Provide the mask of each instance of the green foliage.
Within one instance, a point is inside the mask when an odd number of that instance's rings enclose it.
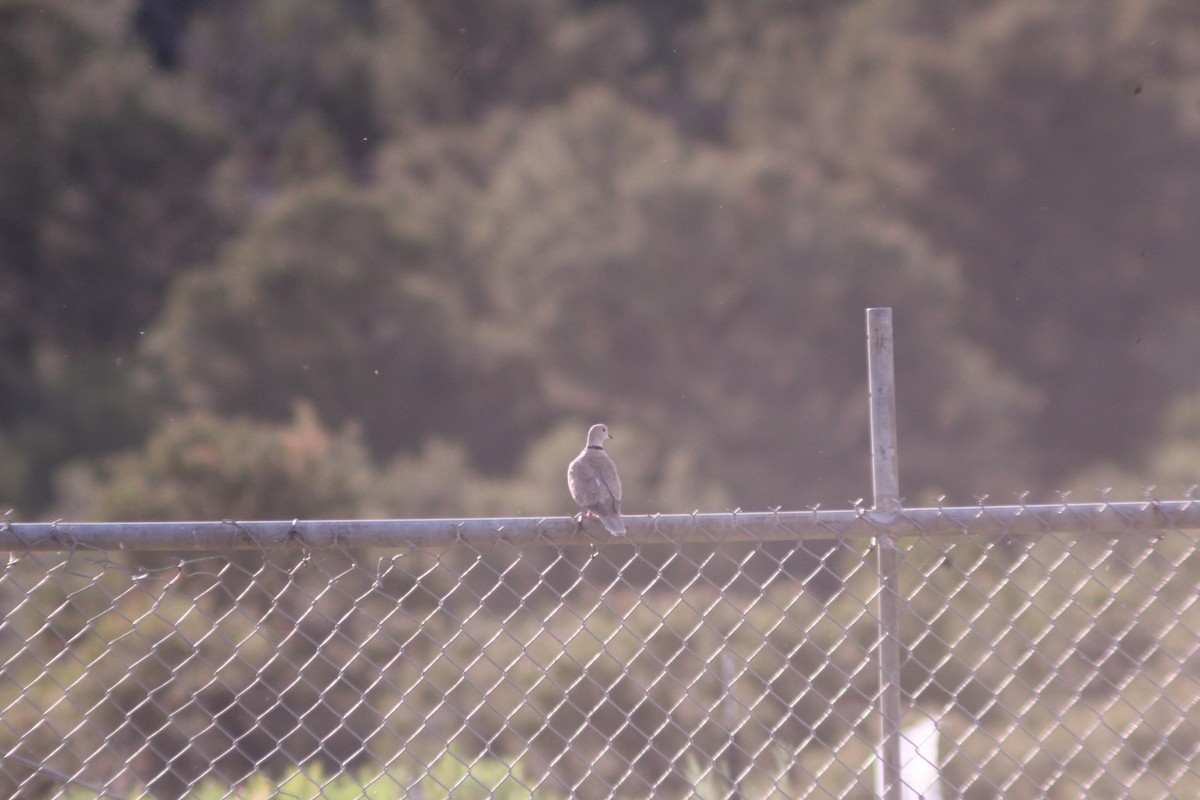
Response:
[[[900,426],[908,496],[999,494],[1048,485],[1116,461],[1147,460],[1153,432],[1176,399],[1194,392],[1195,286],[1183,266],[1197,245],[1185,175],[1200,156],[1194,90],[1200,57],[1186,32],[1196,13],[1184,0],[1106,0],[1096,8],[1005,2],[949,8],[940,3],[681,3],[668,11],[627,4],[521,0],[499,12],[489,2],[195,6],[186,16],[178,68],[165,74],[129,38],[125,5],[5,0],[0,16],[0,433],[10,464],[0,471],[0,496],[28,515],[50,510],[58,468],[142,445],[159,419],[193,411],[279,423],[303,400],[331,425],[360,424],[376,465],[415,464],[442,447],[481,496],[525,484],[534,449],[566,423],[602,419],[647,439],[645,449],[688,477],[679,491],[643,490],[656,508],[797,505],[861,496],[866,483],[861,332],[865,305],[897,309]]]
[[[1110,485],[1115,499],[1197,483],[1200,288],[1189,266],[1200,243],[1193,177],[1200,165],[1200,7],[1189,0],[1102,0],[1092,3],[803,2],[570,3],[565,1],[194,3],[176,72],[161,73],[135,45],[125,1],[0,0],[0,510],[100,519],[570,514],[562,470],[593,420],[612,425],[630,514],[840,503],[868,492],[863,307],[896,308],[901,462],[910,499],[1074,487],[1076,497]],[[370,682],[368,666],[396,658],[396,641],[433,659],[424,630],[453,640],[453,663],[486,685],[509,662],[532,693],[508,706],[510,729],[535,739],[547,713],[566,726],[590,703],[610,726],[634,711],[648,731],[690,691],[708,703],[723,690],[693,658],[723,644],[696,625],[694,608],[708,607],[757,674],[775,676],[764,709],[810,684],[833,696],[825,663],[849,669],[870,637],[853,601],[823,602],[855,581],[852,551],[797,554],[792,573],[827,559],[822,581],[778,601],[791,618],[784,626],[705,594],[733,569],[729,553],[688,559],[648,550],[623,568],[571,551],[416,554],[355,596],[323,596],[310,630],[294,626],[319,583],[289,556],[237,555],[217,578],[162,556],[126,558],[164,591],[121,594],[117,615],[95,616],[118,592],[111,580],[58,576],[32,591],[63,611],[43,629],[22,609],[4,618],[41,660],[4,661],[5,730],[29,730],[50,706],[56,731],[72,729],[71,710],[54,701],[113,640],[149,649],[84,681],[87,707],[105,697],[146,730],[166,729],[119,680],[132,673],[182,720],[236,705],[257,720],[278,696],[329,728]],[[958,545],[956,559],[981,564],[944,616],[927,593],[911,600],[939,631],[913,653],[909,690],[983,713],[994,690],[1022,705],[1021,688],[1048,681],[1048,659],[1060,659],[1064,676],[1029,713],[1068,718],[1107,752],[1106,730],[1151,736],[1120,704],[1099,715],[1069,704],[1089,652],[1138,652],[1146,632],[1101,603],[1113,573],[1043,582],[1030,558],[1003,588],[1004,553]],[[528,593],[578,592],[583,570],[599,582],[653,577],[665,591],[626,616],[510,613]],[[981,654],[970,676],[937,643],[957,642],[1016,661],[1046,610],[1069,606],[1072,625],[1095,613],[1099,632],[1085,643],[1054,629],[1013,679]],[[426,793],[520,792],[498,760],[442,760],[445,741],[421,754],[440,778]],[[442,699],[465,714],[478,702],[422,665],[398,662],[396,678],[425,712]],[[989,714],[948,719],[969,757],[988,758],[1007,722]],[[348,632],[308,674],[329,692],[320,706],[272,656],[305,665],[333,619]],[[1185,609],[1191,559],[1164,585],[1148,555],[1138,581]],[[355,794],[347,779],[307,767],[289,791]],[[783,735],[837,743],[846,725],[830,718]],[[255,770],[219,748],[203,755],[234,781]],[[371,623],[403,605],[392,644],[369,638]],[[1153,658],[1112,680],[1159,680],[1171,666]],[[1166,652],[1190,646],[1163,616],[1150,624]],[[338,754],[356,753],[376,720],[355,718]],[[671,775],[668,790],[721,791],[704,777]],[[559,768],[580,786],[593,766],[565,757]],[[362,554],[333,554],[321,569],[361,568]],[[1046,741],[1047,759],[1071,762],[1071,741]],[[230,637],[207,638],[197,603]],[[478,728],[505,748],[503,725],[480,719]],[[631,663],[590,658],[598,640]],[[211,689],[212,664],[222,664],[228,694]],[[120,738],[88,742],[87,752],[132,745]],[[746,568],[774,570],[768,546]],[[481,742],[463,734],[463,758],[477,756]],[[634,635],[648,638],[652,657],[635,655]],[[299,756],[275,753],[273,777]],[[648,685],[660,711],[637,703]],[[381,752],[407,744],[381,733]],[[468,617],[483,596],[497,607]],[[274,791],[260,775],[245,790]],[[54,746],[44,725],[31,741]]]
[[[217,13],[196,15],[189,51],[191,80],[198,84],[208,106],[228,116],[230,124],[240,132],[237,157],[251,159],[245,179],[248,188],[305,177],[313,178],[359,164],[370,153],[379,132],[372,94],[371,62],[378,43],[371,38],[372,15],[363,3],[329,4],[314,0],[302,0],[282,6],[236,5]],[[323,130],[327,159],[296,161],[286,156],[303,128]],[[276,170],[265,170],[253,161],[265,158]]]
[[[289,425],[266,425],[242,419],[225,420],[203,413],[188,414],[169,421],[153,434],[143,451],[115,456],[98,465],[79,465],[66,471],[61,480],[61,494],[74,515],[93,520],[216,519],[245,519],[352,516],[358,506],[370,465],[359,437],[352,429],[336,436],[323,428],[310,407],[299,405]]]
[[[505,763],[494,759],[479,759],[469,764],[448,752],[426,771],[401,779],[389,773],[374,774],[365,768],[356,774],[331,774],[319,764],[285,770],[276,778],[258,772],[240,785],[230,787],[213,778],[206,779],[179,800],[224,800],[233,796],[241,800],[270,800],[281,796],[298,800],[400,800],[411,797],[415,791],[428,800],[530,800],[532,793]],[[69,788],[63,796],[64,800],[98,800],[108,795],[80,788]]]
[[[1095,500],[1094,492],[1099,488],[1107,491],[1111,498],[1153,496],[1163,498],[1177,487],[1185,487],[1194,494],[1200,486],[1200,392],[1180,394],[1165,411],[1161,422],[1142,458],[1123,462],[1097,464],[1072,477],[1066,488],[1075,491],[1074,497],[1084,496]]]
[[[566,106],[542,113],[514,138],[472,223],[473,256],[483,266],[496,323],[537,360],[550,402],[566,411],[584,409],[594,416],[627,414],[663,448],[685,442],[698,472],[711,474],[739,500],[757,507],[783,504],[817,454],[846,454],[865,446],[865,407],[852,401],[864,387],[860,344],[861,308],[884,304],[896,306],[908,347],[900,351],[907,473],[920,486],[939,479],[954,489],[966,489],[941,471],[951,448],[968,431],[992,457],[974,465],[972,478],[1001,482],[1023,455],[1012,446],[1034,404],[1026,391],[977,348],[952,336],[964,289],[954,264],[933,251],[914,228],[886,221],[852,198],[829,197],[784,161],[764,155],[745,158],[687,145],[670,126],[602,90],[577,94]],[[836,458],[808,482],[847,497],[860,482],[861,463]],[[762,468],[763,454],[771,452],[774,472]],[[960,387],[951,397],[941,390],[945,384]]]
[[[721,764],[706,763],[697,758],[688,761],[686,777],[692,788],[690,793],[683,796],[689,800],[722,800],[734,796],[750,800],[784,800],[804,796],[805,786],[786,777],[774,780],[757,771],[749,779],[745,778],[732,782]],[[787,775],[789,765],[795,758],[781,749],[776,754],[779,762],[772,771],[776,775]],[[732,792],[736,785],[736,795]]]
[[[199,190],[216,160],[223,131],[197,108],[190,89],[151,81],[132,56],[115,46],[113,21],[120,18],[119,4],[29,3],[11,0],[0,5],[0,182],[0,429],[25,466],[22,479],[0,477],[0,498],[28,513],[44,507],[51,498],[52,471],[70,458],[89,458],[132,445],[147,433],[144,399],[131,374],[133,348],[161,306],[163,294],[181,267],[213,253],[223,213]]]
[[[162,323],[149,345],[178,396],[187,403],[226,412],[276,417],[286,414],[297,397],[313,401],[325,417],[339,424],[354,416],[366,423],[378,447],[409,443],[440,423],[445,409],[452,405],[456,366],[454,300],[426,269],[419,244],[404,237],[383,206],[341,185],[324,185],[294,191],[244,233],[215,269],[197,272],[178,283],[168,301]]]
[[[493,797],[502,800],[515,800],[532,797],[530,787],[526,786],[510,766],[499,760],[486,758],[471,760],[448,752],[437,760],[417,784],[427,797],[446,797],[452,800],[486,800]]]

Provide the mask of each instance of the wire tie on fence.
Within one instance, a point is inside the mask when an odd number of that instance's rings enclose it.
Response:
[[[545,537],[544,528],[547,518],[539,518],[534,522],[535,538],[539,539]]]
[[[9,533],[24,545],[27,551],[32,551],[29,541],[19,533],[12,523],[13,508],[5,512],[3,525],[0,529]]]
[[[262,544],[254,537],[239,523],[235,520],[229,518],[221,519],[221,524],[233,527],[247,541],[257,544],[260,550],[264,549]]]
[[[373,582],[373,588],[377,590],[381,589],[383,579],[396,567],[396,560],[407,556],[407,553],[397,553],[389,556],[381,556],[378,563],[376,573]],[[384,567],[384,562],[388,563],[386,569]]]
[[[1185,487],[1183,491],[1184,500],[1190,503],[1194,500],[1195,493],[1200,486],[1193,484]]]
[[[59,526],[63,521],[62,517],[51,521],[51,531],[50,540],[62,545],[67,545],[69,552],[73,553],[78,549],[78,544],[73,535],[63,533],[59,531]]]
[[[170,576],[165,581],[163,587],[164,592],[172,586],[172,585],[186,576],[186,563],[183,558],[175,555],[172,559],[174,563],[168,567],[164,567],[163,571],[170,571]]]
[[[1157,498],[1153,497],[1153,491],[1159,487],[1153,486],[1146,487],[1147,503],[1152,512],[1156,523],[1161,522],[1161,524],[1156,525],[1155,528],[1159,534],[1159,539],[1161,539],[1168,524],[1163,511],[1161,503]]]
[[[1018,504],[1022,510],[1022,514],[1027,508],[1027,499],[1030,493],[1029,489],[1016,493]]]
[[[85,559],[85,562],[89,565],[97,568],[102,572],[107,569],[119,566],[106,557],[102,557],[98,559]],[[68,568],[64,568],[63,574],[86,579],[95,580],[97,576]],[[73,556],[76,550],[72,549],[71,553]]]

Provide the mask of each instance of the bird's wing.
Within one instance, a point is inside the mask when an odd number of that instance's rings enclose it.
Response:
[[[578,505],[586,509],[596,504],[599,500],[598,485],[595,475],[595,470],[587,461],[584,453],[571,462],[568,471],[568,482],[570,493]]]
[[[568,472],[568,483],[572,496],[581,507],[599,513],[619,513],[621,489],[619,478],[612,460],[602,451],[589,450],[571,463]]]
[[[598,452],[596,460],[597,476],[602,488],[602,492],[608,496],[604,498],[606,509],[610,509],[614,513],[619,514],[622,494],[621,482],[614,462],[606,453]]]
[[[621,488],[620,481],[613,461],[604,451],[590,451],[586,459],[588,464],[595,500],[592,510],[602,515],[620,514]]]

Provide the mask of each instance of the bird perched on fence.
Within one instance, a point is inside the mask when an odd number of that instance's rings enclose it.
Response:
[[[607,531],[614,535],[624,535],[626,531],[621,515],[621,504],[622,488],[615,464],[603,447],[604,440],[613,438],[605,424],[596,424],[589,429],[586,446],[577,458],[572,461],[568,468],[568,486],[573,499],[585,511],[578,516],[581,524],[584,516],[599,519]]]

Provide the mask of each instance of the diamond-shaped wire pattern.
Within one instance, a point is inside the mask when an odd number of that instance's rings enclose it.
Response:
[[[456,797],[866,798],[875,796],[879,721],[879,583],[871,540],[735,542],[692,543],[449,547],[382,551],[329,548],[178,553],[14,552],[0,578],[0,795],[16,797]],[[1009,523],[982,510],[974,517],[987,534],[909,535],[917,514],[900,519],[901,674],[906,726],[931,721],[941,741],[933,757],[944,797],[1200,797],[1200,554],[1193,533],[1180,530],[994,536]]]

